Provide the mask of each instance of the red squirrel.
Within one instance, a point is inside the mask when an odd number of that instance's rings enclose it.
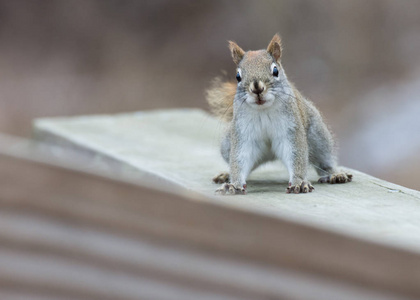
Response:
[[[282,160],[289,173],[289,185],[286,190],[287,193],[304,193],[311,192],[314,188],[307,178],[308,166],[313,165],[320,177],[318,183],[344,183],[352,181],[352,175],[337,169],[336,147],[332,135],[323,120],[319,112],[311,101],[302,96],[298,90],[288,80],[281,63],[282,46],[280,36],[276,34],[269,44],[266,50],[245,51],[233,42],[229,40],[229,47],[234,62],[237,66],[236,73],[237,83],[215,80],[212,87],[206,93],[208,102],[213,112],[228,123],[227,129],[221,145],[221,152],[224,159],[229,165],[230,173],[222,173],[213,178],[214,183],[224,183],[216,192],[220,194],[246,194],[246,180],[251,171],[266,162],[278,159]]]

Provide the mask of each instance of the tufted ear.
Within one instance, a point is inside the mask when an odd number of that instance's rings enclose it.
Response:
[[[276,62],[280,59],[282,50],[281,47],[281,39],[279,35],[277,34],[275,34],[268,46],[267,48],[267,52],[274,58]]]
[[[238,65],[239,63],[242,59],[245,53],[243,49],[238,46],[235,42],[231,41],[229,41],[229,48],[231,52],[232,57],[235,64]]]

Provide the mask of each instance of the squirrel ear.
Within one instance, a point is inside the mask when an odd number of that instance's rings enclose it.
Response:
[[[236,65],[240,64],[239,63],[242,59],[245,53],[243,49],[238,46],[235,42],[231,41],[229,41],[229,48],[231,52],[233,60]]]
[[[267,52],[272,55],[275,60],[276,61],[278,61],[280,59],[282,50],[281,47],[281,39],[279,35],[277,34],[275,34],[268,46],[267,48]]]

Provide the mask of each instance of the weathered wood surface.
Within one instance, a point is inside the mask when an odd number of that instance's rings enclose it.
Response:
[[[315,190],[312,194],[291,195],[285,194],[288,178],[286,170],[279,164],[270,164],[255,171],[248,182],[248,192],[247,196],[219,197],[213,195],[217,185],[211,183],[211,179],[216,173],[227,170],[227,166],[219,154],[219,140],[223,131],[223,124],[201,110],[186,109],[180,110],[142,112],[109,116],[94,116],[67,118],[39,119],[35,123],[34,130],[36,139],[54,145],[63,147],[84,155],[86,166],[98,166],[118,174],[135,173],[144,180],[152,177],[164,189],[178,190],[182,188],[200,193],[206,196],[206,201],[297,221],[336,231],[372,241],[414,249],[420,252],[420,192],[408,189],[353,170],[354,178],[353,183],[342,185],[314,184]],[[313,171],[309,177],[314,183],[318,178]]]
[[[103,171],[73,162],[58,162],[52,157],[46,157],[34,150],[27,151],[26,144],[0,140],[0,299],[209,299],[418,299],[420,295],[420,254],[375,244],[271,216],[213,203],[202,196],[190,193],[188,197],[143,186],[135,177],[116,180],[95,173]]]

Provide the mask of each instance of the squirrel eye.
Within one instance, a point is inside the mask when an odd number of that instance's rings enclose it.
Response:
[[[239,73],[239,71],[236,75],[236,78],[238,82],[241,82],[241,77]]]
[[[279,73],[277,68],[278,67],[274,66],[273,71],[273,76],[278,77]]]

